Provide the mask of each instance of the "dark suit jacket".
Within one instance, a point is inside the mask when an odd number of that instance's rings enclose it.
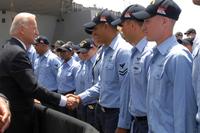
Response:
[[[6,131],[9,133],[31,133],[33,127],[34,117],[34,107],[33,100],[34,98],[39,100],[44,103],[54,105],[58,105],[60,101],[60,94],[55,93],[47,91],[46,89],[39,86],[38,87],[37,81],[34,75],[31,63],[30,62],[26,53],[26,51],[23,46],[17,39],[13,38],[11,38],[11,39],[2,44],[0,44],[0,93],[2,93],[9,99],[10,103],[11,111],[12,115],[11,124],[8,130]]]
[[[89,124],[87,123],[70,116],[52,109],[50,108],[45,108],[44,106],[38,105],[36,103],[36,110],[38,117],[38,127],[39,133],[99,133],[96,129]]]

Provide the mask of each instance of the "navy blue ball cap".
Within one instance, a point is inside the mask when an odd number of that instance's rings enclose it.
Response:
[[[92,29],[97,25],[101,23],[106,23],[111,24],[116,18],[117,20],[117,16],[115,16],[111,11],[104,9],[106,10],[103,10],[96,15],[91,22],[89,22],[85,24],[84,23],[84,27],[91,29]]]
[[[115,26],[116,25],[122,25],[120,24],[124,22],[123,21],[128,19],[133,20],[144,21],[141,19],[137,18],[137,16],[135,16],[135,13],[140,12],[145,10],[145,7],[142,6],[138,4],[133,4],[135,5],[131,5],[126,8],[122,13],[121,17],[112,22],[111,24]]]
[[[63,45],[64,43],[65,45],[65,42],[61,40],[57,40],[53,45],[56,47],[59,47]]]
[[[94,47],[94,41],[92,39],[88,38],[83,40],[79,43],[79,47],[78,52],[82,53],[86,53],[87,52],[92,48]]]
[[[183,36],[183,33],[181,32],[176,32],[175,36]]]
[[[184,34],[186,35],[191,33],[195,33],[196,35],[196,30],[193,28],[189,28]]]
[[[49,45],[49,42],[47,37],[43,36],[39,35],[41,36],[36,37],[35,39],[35,43],[33,44],[44,44]]]
[[[84,30],[86,33],[91,35],[93,31],[93,28],[89,28],[85,27]]]
[[[79,43],[74,43],[70,46],[72,46],[72,49],[77,50],[80,48]]]
[[[72,46],[71,42],[72,43],[74,43],[70,41],[68,42],[65,44],[64,44],[60,47],[55,50],[58,52],[72,52],[73,51]]]
[[[136,13],[135,16],[140,19],[147,19],[152,17],[156,15],[159,15],[170,18],[171,19],[178,20],[179,16],[181,12],[181,8],[172,0],[153,0],[147,7],[144,11]]]

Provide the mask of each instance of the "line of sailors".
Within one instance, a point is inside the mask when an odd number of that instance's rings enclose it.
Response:
[[[69,94],[78,94],[82,92],[87,88],[91,87],[93,85],[98,81],[99,71],[100,52],[101,50],[99,45],[89,38],[85,39],[78,44],[74,44],[74,43],[70,41],[66,43],[59,41],[60,46],[56,48],[51,50],[49,42],[46,36],[38,36],[35,41],[35,44],[29,48],[28,53],[29,59],[30,59],[34,69],[34,72],[37,78],[39,84],[47,88],[51,91],[60,93],[64,95]],[[63,108],[59,107],[55,107],[47,105],[57,110],[70,115],[76,117],[93,125],[94,125],[94,111],[98,98],[84,105],[80,105],[77,110],[67,110],[64,106]]]
[[[198,37],[195,29],[194,28],[190,28],[184,33],[186,36],[186,38],[183,38],[183,33],[181,32],[176,32],[175,35],[177,39],[178,42],[183,45],[187,48],[188,48],[191,53],[194,53],[195,51],[196,46],[200,43],[200,41],[199,37]]]
[[[199,96],[199,52],[197,51],[194,57],[193,72],[194,78],[192,82],[192,56],[190,52],[177,42],[176,38],[172,33],[175,22],[179,17],[181,10],[179,6],[172,0],[155,0],[146,8],[138,4],[131,5],[124,10],[120,18],[115,17],[109,10],[103,10],[96,15],[91,22],[84,24],[85,33],[91,34],[93,39],[85,39],[78,45],[71,42],[64,44],[55,50],[59,53],[59,57],[54,54],[49,48],[49,43],[46,37],[40,36],[36,38],[35,49],[38,54],[37,58],[33,48],[29,49],[29,57],[33,64],[34,70],[40,84],[48,88],[52,91],[56,91],[63,94],[75,94],[80,101],[77,112],[63,109],[58,109],[73,116],[77,115],[78,118],[91,124],[95,127],[102,133],[127,133],[125,132],[137,133],[197,133],[200,116],[197,112],[197,107],[200,103]],[[161,29],[165,31],[171,30],[171,34],[158,31],[154,29]],[[117,29],[119,25],[123,34],[123,38]],[[155,27],[151,29],[152,34],[148,30],[152,24]],[[163,40],[159,42],[160,36],[158,35],[164,35]],[[150,35],[156,33],[159,38]],[[77,60],[76,53],[80,59]],[[152,19],[160,19],[155,21]]]

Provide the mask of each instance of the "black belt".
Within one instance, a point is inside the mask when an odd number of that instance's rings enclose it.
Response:
[[[110,108],[104,107],[98,104],[98,105],[102,112],[108,112],[119,111],[119,108]]]
[[[135,121],[147,121],[147,116],[141,116],[139,117],[134,117]]]

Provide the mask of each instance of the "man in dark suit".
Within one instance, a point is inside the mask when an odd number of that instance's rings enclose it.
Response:
[[[34,104],[33,99],[37,99],[43,103],[45,103],[57,106],[63,106],[63,107],[67,105],[67,98],[64,96],[56,93],[50,92],[46,89],[38,86],[37,81],[33,73],[32,66],[25,51],[34,43],[34,40],[39,34],[37,26],[36,17],[34,14],[26,13],[20,13],[15,16],[10,29],[10,34],[11,38],[4,43],[0,45],[0,93],[3,93],[9,99],[10,103],[12,118],[10,126],[6,131],[6,133],[32,133],[33,129],[34,121]]]
[[[10,123],[11,113],[9,107],[9,103],[7,99],[4,95],[0,93],[0,133],[3,133],[8,127]]]

